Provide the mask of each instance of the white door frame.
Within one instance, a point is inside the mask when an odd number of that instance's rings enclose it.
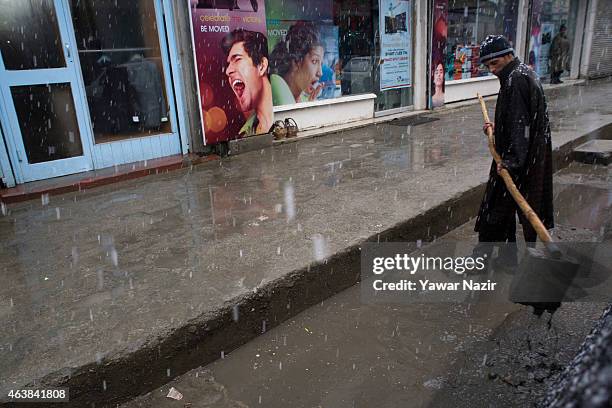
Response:
[[[0,159],[2,159],[2,171],[8,186],[21,183],[92,170],[91,150],[92,146],[90,137],[84,130],[86,121],[85,112],[79,100],[80,86],[77,75],[78,68],[74,59],[73,45],[70,41],[70,26],[62,10],[61,0],[53,0],[66,67],[56,68],[28,70],[6,70],[2,59],[0,56],[0,71],[2,79],[0,81],[0,122],[2,122],[4,138],[8,152],[0,150]],[[20,127],[10,88],[16,86],[53,84],[66,83],[70,84],[76,119],[79,129],[83,155],[75,157],[33,164],[28,163]],[[12,165],[12,173],[10,163],[5,163],[4,153],[10,158]]]
[[[15,184],[15,179],[11,165],[8,153],[6,149],[5,134],[2,124],[4,120],[2,117],[2,107],[0,106],[0,174],[0,178],[6,187],[14,187],[16,183]],[[3,105],[2,104],[0,100],[0,105]]]
[[[77,73],[80,86],[80,99],[86,115],[86,128],[91,140],[93,164],[96,169],[111,167],[117,165],[147,160],[174,155],[183,153],[178,130],[178,125],[170,64],[164,19],[164,9],[161,0],[153,0],[155,8],[157,29],[164,71],[163,75],[168,107],[168,115],[171,127],[171,133],[150,135],[118,141],[95,144],[93,127],[89,111],[85,88],[78,54],[75,50],[75,60],[78,65]],[[76,50],[76,36],[72,24],[72,18],[69,0],[60,0],[63,4],[67,18],[71,23],[70,40]]]

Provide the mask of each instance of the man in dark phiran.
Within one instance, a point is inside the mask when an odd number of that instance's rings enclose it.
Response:
[[[500,264],[507,266],[515,266],[517,261],[516,244],[516,212],[523,227],[525,241],[530,245],[534,246],[537,236],[536,232],[522,213],[511,196],[499,174],[502,167],[508,170],[519,190],[540,218],[547,229],[554,227],[553,205],[551,135],[546,100],[540,81],[536,73],[514,56],[514,51],[507,39],[500,35],[489,35],[480,45],[480,62],[486,65],[490,72],[497,76],[500,82],[500,91],[497,99],[494,123],[486,123],[483,129],[485,133],[490,126],[493,130],[496,148],[502,159],[502,164],[498,165],[493,161],[486,189],[476,222],[475,229],[479,234],[479,243],[475,252],[491,257],[492,242],[507,242],[511,245],[505,245],[499,255]]]

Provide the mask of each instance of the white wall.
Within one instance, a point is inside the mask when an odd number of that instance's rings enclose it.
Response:
[[[597,0],[589,0],[586,12],[586,23],[584,29],[584,37],[582,45],[582,50],[579,74],[582,78],[588,77],[591,54],[597,10]]]
[[[576,18],[576,25],[574,42],[572,52],[572,57],[570,69],[570,79],[576,79],[580,77],[580,65],[582,49],[584,41],[586,38],[585,25],[585,21],[587,14],[588,0],[579,0],[578,11]]]
[[[366,119],[372,119],[374,116],[374,101],[377,95],[371,94],[366,94],[355,96],[301,103],[294,105],[279,106],[274,108],[274,120],[283,120],[288,117],[295,119],[300,130],[305,130],[318,128],[326,126],[343,124]]]
[[[479,93],[484,96],[497,94],[499,91],[499,80],[495,76],[490,77],[484,77],[472,79],[458,80],[445,83],[445,103],[449,103],[476,98],[476,94]]]

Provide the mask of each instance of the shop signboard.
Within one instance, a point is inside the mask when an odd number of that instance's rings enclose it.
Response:
[[[266,31],[266,17],[264,0],[216,0],[187,0],[189,4],[196,75],[206,144],[213,144],[237,138],[252,136],[268,132],[273,122],[272,92],[268,72],[269,61]]]
[[[404,88],[412,85],[411,80],[411,57],[412,53],[411,46],[412,43],[411,36],[412,29],[411,24],[411,0],[379,0],[380,32],[380,87],[381,91]]]
[[[266,5],[271,74],[274,105],[277,106],[317,100],[335,98],[342,94],[338,78],[340,60],[339,49],[339,28],[333,24],[333,0],[327,0],[267,0]]]

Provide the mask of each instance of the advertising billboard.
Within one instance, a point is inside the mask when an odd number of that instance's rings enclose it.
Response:
[[[213,144],[237,138],[252,136],[268,132],[273,122],[272,92],[269,76],[269,60],[266,27],[265,5],[263,0],[188,0],[190,7],[195,66],[205,138],[205,144]]]

